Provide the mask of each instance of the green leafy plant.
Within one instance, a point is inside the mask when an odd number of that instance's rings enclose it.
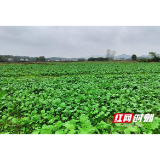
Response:
[[[66,62],[52,65],[37,64],[19,65],[12,64],[0,65],[0,133],[19,134],[69,134],[160,134],[160,101],[160,79],[160,63],[133,63],[91,62],[64,63]],[[113,124],[112,121],[114,113],[130,113],[139,114],[143,113],[154,114],[154,119],[152,123],[134,123],[134,126],[123,127],[122,124]]]

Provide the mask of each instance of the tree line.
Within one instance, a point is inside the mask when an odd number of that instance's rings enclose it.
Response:
[[[45,62],[46,60],[47,59],[43,56],[37,57],[21,56],[5,55],[0,55],[0,62],[22,62],[26,61],[39,62]],[[151,59],[147,58],[143,58],[139,59],[138,60],[137,55],[133,54],[131,57],[131,58],[133,61],[144,62],[160,62],[160,59],[159,54],[158,54],[155,52],[149,52],[149,56],[150,54],[152,58]],[[87,60],[90,61],[104,61],[115,60],[111,57],[105,57],[107,58],[99,57],[97,58],[91,57]],[[78,61],[86,61],[85,58],[79,58]]]
[[[109,61],[109,58],[98,57],[98,58],[91,57],[87,60],[90,61]]]
[[[0,62],[21,62],[30,61],[35,62],[35,61],[39,62],[37,61],[42,62],[46,61],[46,60],[44,56],[36,57],[23,56],[19,56],[7,55],[0,55]]]
[[[159,54],[158,54],[155,52],[149,52],[149,55],[153,58],[149,59],[150,58],[144,58],[138,59],[136,55],[134,53],[131,58],[132,58],[133,61],[144,62],[160,62],[160,59]]]

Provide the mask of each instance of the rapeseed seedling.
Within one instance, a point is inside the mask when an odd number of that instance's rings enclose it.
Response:
[[[43,65],[39,64],[21,65],[0,65],[0,133],[4,134],[83,134],[159,134],[160,132],[160,80],[160,63],[102,63],[87,63],[71,63],[64,65],[59,64],[57,65]],[[115,124],[111,121],[115,113],[155,114],[154,119],[152,123],[142,123],[141,128],[138,122],[133,123],[135,126],[122,126],[122,124]]]

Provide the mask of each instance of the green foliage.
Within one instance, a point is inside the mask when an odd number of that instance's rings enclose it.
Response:
[[[109,58],[98,57],[98,58],[91,57],[87,60],[90,61],[109,61]]]
[[[85,58],[80,58],[76,61],[85,61]]]
[[[122,63],[96,62],[86,62],[78,63],[62,63],[55,65],[44,65],[40,64],[22,65],[0,65],[0,133],[5,134],[87,134],[160,134],[160,106],[159,102],[160,96],[160,63]],[[113,124],[112,121],[114,113],[126,113],[129,112],[137,114],[145,113],[156,114],[152,123],[133,123],[135,125],[123,127],[122,124]]]
[[[36,61],[44,62],[45,61],[45,57],[43,56],[39,56],[41,57],[36,57]]]
[[[137,57],[134,53],[131,58],[132,58],[132,60],[136,61],[137,59]]]
[[[160,57],[157,56],[159,55],[155,53],[157,52],[149,52],[149,55],[153,56],[152,57],[152,61],[156,62],[160,61]]]
[[[150,55],[154,58],[158,57],[157,56],[156,52],[149,52],[149,56]]]

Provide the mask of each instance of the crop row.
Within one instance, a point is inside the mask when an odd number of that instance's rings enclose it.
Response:
[[[132,72],[134,67],[130,64],[124,68],[124,64],[114,64],[100,64],[96,65],[90,64],[90,70],[89,68],[89,64],[79,65],[81,64],[74,65],[71,71],[72,64],[67,68],[69,75],[54,78],[52,77],[41,77],[43,72],[48,70],[50,68],[54,70],[59,65],[47,65],[43,71],[43,66],[39,66],[34,71],[39,74],[35,77],[30,78],[26,77],[17,77],[12,75],[10,78],[4,75],[0,79],[0,133],[28,133],[26,134],[35,133],[56,133],[81,134],[85,133],[92,134],[137,133],[160,133],[160,75],[155,73],[149,74],[124,74],[120,75],[116,74],[103,75],[103,70],[109,66],[111,71],[114,71],[111,66],[117,67],[117,66],[122,65],[120,72],[123,73],[123,70],[128,70],[128,72]],[[132,127],[124,127],[120,124],[113,124],[112,121],[114,113],[133,113],[137,114],[146,113],[155,114],[153,123],[143,123],[143,127],[138,127],[138,122]],[[76,66],[78,71],[84,70],[92,72],[96,69],[102,74],[75,75],[71,73],[76,71]],[[15,65],[13,68],[18,70],[17,74],[20,74],[20,70],[25,67],[32,67],[28,65],[24,66]],[[139,63],[138,66],[137,72],[139,72],[139,68],[144,67],[148,72],[152,71],[147,64],[145,67]],[[56,72],[59,73],[64,73],[60,65]],[[12,68],[12,64],[1,68],[1,72],[5,68]],[[160,66],[157,64],[157,73]],[[63,69],[65,70],[66,65],[63,65]],[[27,73],[26,69],[23,74]],[[34,69],[35,65],[32,66]],[[12,73],[9,69],[10,74]]]
[[[39,64],[39,65],[34,64],[24,65],[1,65],[0,68],[0,73],[1,77],[11,77],[36,76],[58,76],[71,75],[69,76],[76,75],[80,75],[87,74],[97,75],[116,74],[147,74],[160,73],[160,64],[158,63],[109,63],[93,63],[89,62],[87,63],[62,63],[58,64],[54,63],[50,65]]]

